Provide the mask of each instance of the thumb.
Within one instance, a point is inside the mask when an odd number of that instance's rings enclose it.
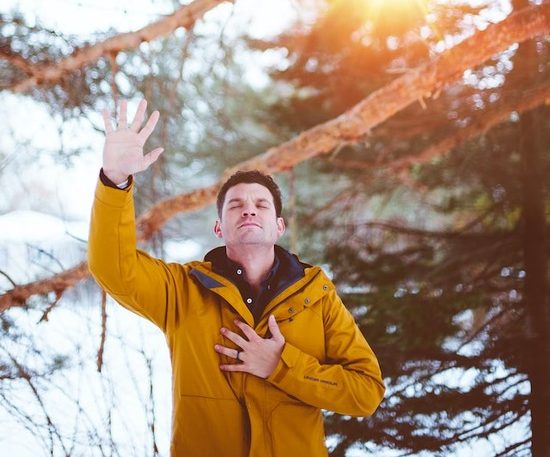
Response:
[[[273,340],[285,342],[285,338],[284,337],[280,331],[279,327],[273,314],[269,316],[268,322],[268,326],[272,336]]]
[[[142,169],[147,169],[151,164],[155,162],[164,150],[163,148],[156,148],[156,149],[147,154],[143,156],[143,164],[144,168]]]

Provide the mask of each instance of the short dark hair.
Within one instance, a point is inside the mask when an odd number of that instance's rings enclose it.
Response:
[[[218,216],[221,217],[225,197],[229,189],[234,186],[241,183],[257,183],[267,188],[272,195],[277,217],[280,217],[282,212],[282,195],[279,187],[270,175],[265,174],[257,170],[252,170],[250,171],[238,171],[228,178],[219,190],[217,197],[217,206]]]

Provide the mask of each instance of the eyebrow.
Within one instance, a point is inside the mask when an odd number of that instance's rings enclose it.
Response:
[[[239,198],[232,198],[226,202],[228,203],[226,204],[237,203],[241,202],[245,199]],[[255,200],[256,203],[260,202],[263,203],[267,203],[271,205],[271,203],[269,199],[261,197]]]

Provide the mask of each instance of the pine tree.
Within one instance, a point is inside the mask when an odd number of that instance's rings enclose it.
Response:
[[[542,39],[516,46],[464,74],[461,81],[446,88],[433,100],[422,100],[397,114],[365,137],[297,169],[299,190],[301,250],[329,265],[350,309],[379,357],[390,392],[376,415],[366,420],[328,415],[328,430],[336,442],[331,455],[342,455],[353,446],[373,451],[385,446],[416,454],[422,451],[437,454],[484,439],[497,440],[495,455],[543,455],[550,446],[540,430],[547,429],[546,391],[537,385],[548,378],[546,365],[548,332],[544,233],[546,229],[542,208],[548,204],[548,189],[543,177],[548,171],[549,115],[539,91],[549,81],[548,48]],[[277,118],[298,131],[337,116],[397,75],[427,61],[471,28],[465,18],[481,21],[480,11],[468,6],[440,6],[428,12],[417,8],[416,14],[391,14],[389,1],[374,18],[363,2],[331,2],[311,27],[297,26],[273,42],[253,43],[260,48],[286,48],[289,67],[273,73],[274,79],[292,85],[295,94],[272,108]],[[325,234],[311,239],[309,233]],[[525,277],[534,277],[531,287]]]

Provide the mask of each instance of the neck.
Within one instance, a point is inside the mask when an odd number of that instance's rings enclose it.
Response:
[[[247,246],[240,245],[236,249],[226,245],[226,252],[229,259],[240,264],[244,267],[246,274],[246,279],[253,289],[258,290],[262,282],[268,275],[273,265],[275,257],[274,246],[251,245]]]

